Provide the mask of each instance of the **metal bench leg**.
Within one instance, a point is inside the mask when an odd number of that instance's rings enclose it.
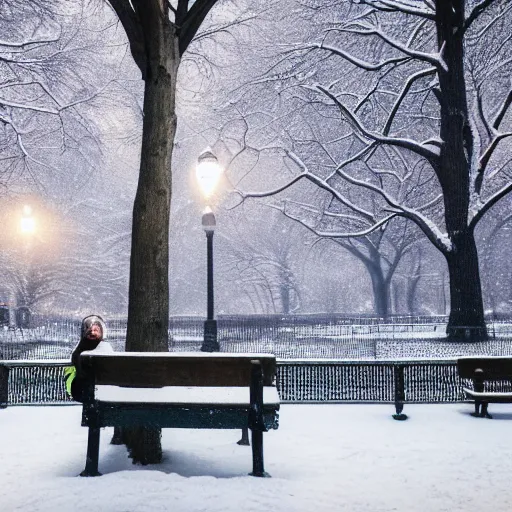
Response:
[[[86,460],[86,465],[84,471],[80,472],[80,476],[101,476],[98,470],[99,453],[100,433],[100,428],[95,428],[89,427],[88,434],[88,440]]]
[[[251,441],[252,447],[253,469],[251,476],[262,477],[270,477],[270,475],[264,471],[263,448],[263,432],[259,430],[252,430],[252,443]]]
[[[236,443],[239,445],[249,446],[250,445],[248,433],[248,429],[249,428],[245,427],[243,428],[242,429],[242,436],[240,440]]]
[[[492,419],[492,417],[488,412],[488,403],[486,402],[482,402],[482,404],[481,417],[485,417],[489,419]]]

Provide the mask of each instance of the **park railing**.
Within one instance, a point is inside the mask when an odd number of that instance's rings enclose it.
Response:
[[[464,400],[463,387],[471,383],[458,378],[456,360],[403,360],[399,361],[385,360],[381,361],[369,360],[352,361],[348,360],[312,360],[300,359],[286,360],[278,359],[276,384],[282,403],[333,403],[344,402],[393,403],[399,413],[404,403],[460,402]],[[0,361],[0,406],[12,405],[37,404],[44,405],[74,403],[66,396],[63,377],[63,368],[70,363],[66,361],[34,360],[30,361]],[[493,383],[493,390],[499,391],[511,383]]]
[[[415,357],[452,357],[464,352],[464,346],[452,342],[443,348],[446,326],[444,317],[393,317],[393,323],[378,323],[375,317],[349,317],[341,315],[300,315],[290,316],[268,315],[247,316],[219,316],[218,321],[218,339],[222,351],[253,352],[270,352],[281,358],[316,358],[349,359]],[[72,319],[36,319],[35,324],[31,329],[0,329],[0,359],[67,359],[80,336],[80,321]],[[200,349],[204,333],[204,319],[200,317],[174,317],[170,319],[169,338],[169,349],[176,351],[195,351]],[[487,324],[490,342],[472,343],[472,350],[487,355],[512,353],[512,323],[492,321]],[[107,321],[108,339],[116,350],[123,350],[126,333],[126,318]]]

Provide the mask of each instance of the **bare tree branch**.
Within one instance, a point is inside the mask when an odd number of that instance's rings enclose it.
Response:
[[[504,139],[512,136],[512,132],[498,134],[493,138],[487,148],[481,156],[479,161],[479,165],[477,173],[477,177],[475,181],[475,189],[477,193],[480,193],[483,180],[484,173],[489,161],[491,158],[500,141]]]
[[[409,139],[405,139],[386,136],[370,131],[364,127],[358,118],[344,105],[338,100],[336,96],[327,89],[317,83],[316,88],[332,99],[343,115],[352,126],[354,128],[366,137],[377,142],[401,147],[409,150],[427,159],[432,162],[436,161],[439,155],[439,151],[430,149],[426,146]]]
[[[260,198],[273,196],[289,188],[294,184],[298,182],[302,179],[306,179],[329,193],[341,203],[359,214],[370,222],[373,222],[374,216],[368,211],[356,205],[339,192],[325,180],[317,176],[308,170],[306,166],[298,156],[289,151],[284,151],[287,155],[298,167],[302,169],[302,172],[293,178],[284,185],[268,191],[260,192],[243,192],[237,189],[234,190],[242,198],[242,202],[247,198]]]
[[[323,43],[310,45],[311,48],[323,49],[343,58],[349,62],[362,69],[369,71],[377,71],[386,66],[399,63],[403,63],[409,61],[410,57],[400,57],[387,59],[378,63],[371,63],[361,60],[339,48],[327,45]]]
[[[366,236],[372,233],[386,224],[393,218],[397,216],[397,213],[393,213],[374,223],[370,228],[361,231],[349,232],[321,231],[308,224],[302,219],[291,214],[292,213],[287,212],[285,207],[279,207],[273,204],[273,208],[280,210],[285,216],[298,222],[316,235],[323,238],[357,238]]]
[[[197,32],[204,19],[217,0],[196,0],[186,14],[184,18],[178,18],[178,13],[176,17],[176,23],[178,27],[179,41],[179,50],[180,56],[182,56]]]
[[[470,27],[475,20],[484,12],[486,8],[490,6],[495,0],[483,0],[475,6],[469,15],[466,19],[463,26],[463,31],[466,32]]]
[[[380,30],[369,24],[359,22],[353,25],[361,29],[345,27],[337,30],[344,32],[366,36],[375,35],[392,47],[398,50],[412,58],[429,63],[441,69],[446,70],[446,65],[443,60],[442,56],[444,49],[444,43],[443,45],[438,53],[428,53],[415,50],[395,39],[389,36]]]
[[[407,80],[399,94],[391,110],[384,128],[383,133],[384,135],[388,135],[392,124],[396,114],[402,102],[415,81],[426,76],[437,73],[437,68],[428,68],[428,69],[420,71],[410,76]]]
[[[11,41],[4,40],[0,40],[0,45],[9,48],[22,48],[26,49],[27,46],[43,44],[49,43],[56,42],[60,39],[61,35],[59,34],[54,37],[45,38],[37,39],[30,39],[26,41],[15,42]]]
[[[512,89],[511,89],[497,113],[492,125],[495,130],[498,130],[501,123],[508,109],[512,103]]]
[[[487,200],[474,215],[470,221],[468,225],[470,229],[474,229],[477,224],[488,210],[501,199],[505,196],[512,191],[512,181],[504,186],[490,197]]]
[[[434,20],[435,18],[435,14],[432,8],[428,9],[423,9],[418,6],[417,2],[409,2],[402,0],[359,0],[359,3],[367,5],[384,12],[400,12],[417,16],[423,18]]]
[[[131,52],[135,62],[139,68],[141,72],[143,80],[147,77],[147,67],[145,47],[144,36],[138,15],[133,8],[130,0],[107,0],[116,13],[124,28],[130,45]]]

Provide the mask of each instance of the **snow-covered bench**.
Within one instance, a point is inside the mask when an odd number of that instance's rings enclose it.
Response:
[[[252,429],[253,476],[265,476],[263,460],[263,432],[278,428],[279,398],[275,384],[276,370],[276,356],[269,354],[213,353],[171,353],[135,352],[100,354],[85,351],[81,356],[81,364],[87,379],[84,396],[82,426],[89,427],[86,466],[81,476],[99,476],[98,467],[100,428],[105,426],[124,427],[145,426],[167,428]]]
[[[457,362],[458,372],[459,376],[464,379],[472,379],[473,383],[473,389],[464,387],[464,392],[468,398],[475,401],[475,410],[472,415],[478,417],[482,417],[493,418],[488,412],[488,403],[512,403],[512,357],[491,357],[467,357],[459,358]],[[485,391],[485,383],[493,381],[508,381],[511,386],[508,391]]]

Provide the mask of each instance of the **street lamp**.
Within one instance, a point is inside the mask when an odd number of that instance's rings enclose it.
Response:
[[[32,214],[32,208],[28,205],[24,205],[22,212],[22,216],[20,222],[20,229],[21,233],[28,235],[34,234],[35,230],[35,220]]]
[[[214,296],[213,273],[213,236],[216,225],[216,220],[213,212],[209,206],[204,211],[202,218],[202,225],[206,235],[207,241],[207,318],[204,324],[204,337],[201,351],[208,352],[218,352],[220,348],[217,338],[217,323],[214,317]],[[222,170],[215,155],[213,154],[212,149],[208,147],[199,155],[196,170],[196,176],[203,195],[207,200],[211,197],[219,180]]]

